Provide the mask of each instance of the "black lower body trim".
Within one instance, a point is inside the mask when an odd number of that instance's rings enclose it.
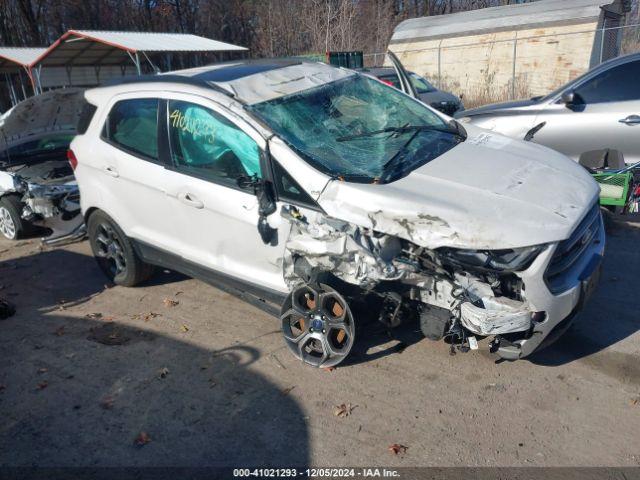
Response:
[[[145,243],[132,239],[136,252],[143,261],[164,268],[176,271],[205,282],[217,288],[259,308],[269,314],[279,318],[281,306],[286,298],[285,294],[212,270],[185,259],[175,254],[167,252]]]

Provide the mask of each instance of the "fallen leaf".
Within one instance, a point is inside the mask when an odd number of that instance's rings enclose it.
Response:
[[[169,372],[168,368],[164,367],[163,368],[159,370],[159,378],[166,378],[169,373]]]
[[[322,371],[323,370],[327,372],[331,372],[335,370],[337,368],[333,367],[322,367]]]
[[[147,313],[142,313],[136,314],[132,316],[132,319],[141,319],[145,321],[148,321],[159,316],[163,316],[161,314],[153,312],[145,312]]]
[[[98,312],[93,312],[95,313],[90,313],[86,315],[86,318],[95,319],[96,319],[102,318],[102,313]]]
[[[637,405],[640,401],[640,397],[637,397],[631,400],[631,405]]]
[[[282,394],[285,396],[289,394],[295,387],[295,385],[290,387],[289,387],[282,390]]]
[[[402,454],[406,453],[408,447],[400,444],[396,444],[389,445],[388,450],[391,452],[395,455]]]
[[[354,407],[349,403],[345,404],[342,404],[334,407],[334,416],[342,417],[346,417],[350,415],[352,412]]]
[[[163,301],[165,307],[173,307],[178,305],[179,303],[179,301],[174,300],[167,298],[166,297]]]
[[[106,396],[101,400],[100,405],[103,409],[109,410],[113,408],[115,400],[112,396]]]
[[[187,325],[183,324],[181,327],[181,329],[183,332],[187,332],[189,331],[189,327]]]
[[[41,373],[45,373],[49,370],[47,368],[43,367],[37,370],[38,373],[43,374]]]
[[[65,333],[65,328],[63,325],[56,330],[55,331],[53,334],[60,337],[61,335],[62,337]]]
[[[151,441],[151,440],[150,436],[145,432],[143,431],[138,434],[139,435],[135,438],[134,443],[135,445],[141,447],[147,444]]]
[[[46,381],[41,381],[37,386],[37,390],[42,390],[48,387],[48,382]]]

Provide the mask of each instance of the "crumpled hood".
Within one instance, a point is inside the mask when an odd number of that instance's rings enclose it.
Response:
[[[428,248],[448,247],[478,249],[507,249],[560,241],[567,238],[599,196],[598,185],[583,168],[563,155],[540,145],[511,139],[473,126],[466,126],[469,136],[467,140],[401,179],[385,185],[348,183],[336,180],[330,181],[317,201],[328,215],[388,234],[397,236]]]

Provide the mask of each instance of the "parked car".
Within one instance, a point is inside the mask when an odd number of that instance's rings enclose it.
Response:
[[[14,240],[33,231],[37,227],[48,234],[47,243],[54,243],[70,238],[77,238],[83,235],[83,218],[80,212],[78,187],[67,159],[68,146],[76,133],[77,124],[85,101],[83,89],[67,89],[53,91],[25,100],[0,117],[0,232],[5,238]]]
[[[597,150],[614,149],[622,152],[627,164],[640,163],[640,56],[640,52],[607,61],[544,97],[538,97],[528,100],[489,105],[455,114],[462,123],[476,125],[515,138],[523,138],[529,130],[544,123],[543,127],[535,134],[533,141],[554,149],[578,161],[581,154]]]
[[[452,117],[457,112],[464,111],[464,106],[462,100],[458,97],[451,93],[437,89],[427,79],[412,72],[408,72],[409,78],[414,89],[418,99],[424,103]],[[358,71],[375,77],[385,83],[398,89],[402,89],[399,78],[394,68],[386,67],[381,67],[377,68],[363,68]]]
[[[564,332],[596,286],[604,245],[604,231],[598,204],[598,187],[589,173],[566,157],[544,147],[461,125],[402,92],[364,74],[323,64],[288,60],[243,61],[181,71],[86,91],[86,98],[96,109],[85,132],[74,138],[69,157],[75,169],[91,247],[100,268],[116,284],[133,287],[151,276],[156,265],[206,280],[280,317],[284,338],[292,353],[313,366],[336,366],[348,355],[355,339],[359,305],[364,303],[389,329],[402,321],[418,321],[426,337],[474,346],[478,337],[491,337],[491,349],[503,358],[516,359],[530,354]],[[409,80],[398,65],[403,86]]]

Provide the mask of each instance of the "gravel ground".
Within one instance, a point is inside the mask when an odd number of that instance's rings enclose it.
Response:
[[[640,312],[638,308],[640,285],[640,225],[625,220],[611,227],[601,286],[574,327],[556,345],[528,360],[497,363],[492,355],[482,350],[450,356],[447,344],[423,340],[413,325],[402,326],[391,339],[374,324],[360,334],[360,349],[348,365],[328,372],[304,366],[292,357],[284,345],[276,319],[204,283],[169,272],[160,272],[152,281],[138,288],[109,287],[98,269],[86,242],[44,251],[36,239],[12,243],[0,240],[0,295],[16,304],[17,314],[0,322],[0,466],[303,466],[596,466],[640,466]],[[407,447],[396,455],[388,449],[392,443]],[[340,404],[349,415],[335,415]]]

